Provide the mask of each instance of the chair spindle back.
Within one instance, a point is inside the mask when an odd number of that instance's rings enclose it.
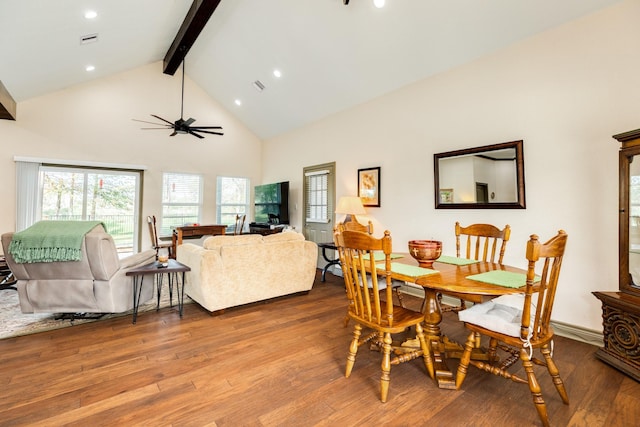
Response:
[[[496,254],[498,252],[498,263],[502,264],[507,242],[510,237],[510,226],[506,225],[503,231],[490,224],[474,224],[463,228],[458,221],[455,225],[456,245],[456,256],[460,258],[461,248],[461,236],[465,236],[465,258],[479,260],[486,262],[495,262]],[[500,246],[498,251],[498,244],[501,240]]]

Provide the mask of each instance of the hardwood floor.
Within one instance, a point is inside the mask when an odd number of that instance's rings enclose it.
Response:
[[[380,353],[361,349],[351,378],[344,378],[344,368],[352,327],[343,328],[346,300],[341,279],[327,273],[327,283],[317,281],[309,295],[296,296],[229,310],[214,318],[196,304],[186,304],[182,321],[174,309],[142,313],[134,326],[128,316],[27,336],[0,340],[0,426],[68,425],[91,426],[111,425],[234,426],[390,425],[481,426],[527,426],[540,424],[527,386],[516,384],[471,368],[461,391],[439,390],[427,375],[420,359],[392,367],[389,400],[384,404],[379,401]],[[640,384],[596,359],[593,346],[557,336],[554,354],[572,403],[564,406],[543,368],[537,367],[552,426],[636,426],[640,417]],[[459,340],[465,338],[464,329],[454,314],[446,314],[442,330]],[[420,301],[407,296],[405,303],[419,307]]]

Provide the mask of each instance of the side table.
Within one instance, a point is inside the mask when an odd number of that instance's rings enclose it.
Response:
[[[328,264],[325,265],[322,271],[321,278],[321,282],[325,282],[325,276],[328,269],[333,265],[338,265],[341,261],[338,259],[329,259],[326,253],[326,249],[333,250],[337,250],[337,248],[333,242],[328,242],[326,243],[317,243],[318,247],[322,248],[322,255],[325,260]]]
[[[185,273],[191,270],[189,267],[173,259],[168,259],[168,267],[162,267],[160,263],[154,262],[130,270],[126,272],[126,276],[132,276],[133,286],[133,325],[137,320],[137,316],[144,278],[145,276],[152,275],[152,283],[154,276],[156,280],[157,300],[157,311],[159,308],[163,279],[163,275],[166,274],[168,279],[170,302],[170,306],[173,307],[172,296],[173,298],[173,283],[176,283],[178,306],[180,318],[183,314],[184,289],[185,281]],[[182,273],[180,281],[179,273]]]

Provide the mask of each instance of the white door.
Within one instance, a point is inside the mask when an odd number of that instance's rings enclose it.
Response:
[[[335,219],[335,162],[331,163],[305,167],[303,171],[304,175],[303,179],[304,185],[303,198],[304,210],[305,214],[303,218],[303,233],[308,240],[318,243],[333,242],[333,231]],[[322,257],[322,250],[319,248],[318,259],[318,268],[322,268],[327,264],[326,260]],[[331,249],[326,251],[329,260],[337,256]]]

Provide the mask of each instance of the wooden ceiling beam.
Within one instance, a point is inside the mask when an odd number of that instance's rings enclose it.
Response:
[[[0,119],[12,120],[16,120],[17,109],[15,101],[0,80]]]
[[[195,42],[200,33],[219,4],[221,0],[194,0],[192,5],[187,14],[180,29],[165,56],[163,66],[163,73],[173,76],[188,52]]]

